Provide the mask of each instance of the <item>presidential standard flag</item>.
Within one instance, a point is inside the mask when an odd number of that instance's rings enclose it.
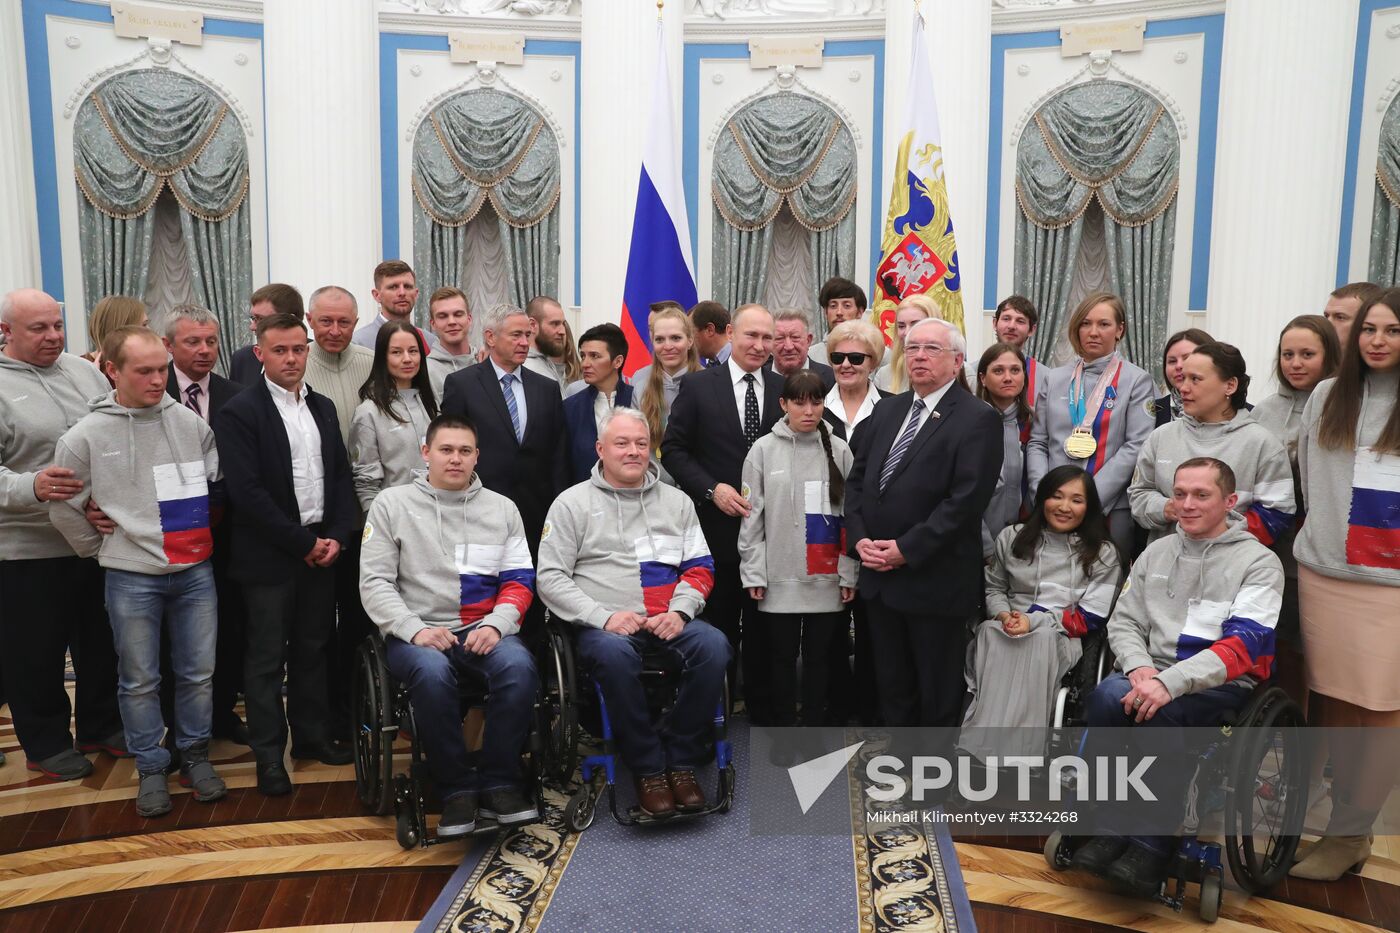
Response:
[[[943,168],[941,137],[931,69],[926,49],[922,16],[915,10],[912,55],[907,94],[905,130],[898,144],[889,206],[882,238],[882,260],[876,271],[874,319],[888,341],[893,339],[895,308],[906,297],[924,292],[939,306],[943,317],[965,331],[955,238]]]
[[[623,373],[628,376],[650,363],[649,306],[656,301],[673,300],[688,310],[697,300],[687,217],[681,180],[679,154],[675,145],[669,80],[662,28],[658,21],[656,68],[648,127],[644,148],[625,282],[620,325],[627,338],[629,354]]]

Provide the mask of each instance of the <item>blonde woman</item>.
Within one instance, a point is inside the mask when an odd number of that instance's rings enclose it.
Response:
[[[825,419],[837,437],[850,442],[857,426],[871,414],[875,405],[887,394],[879,389],[872,377],[885,353],[884,341],[876,327],[865,320],[840,322],[828,335],[829,356],[835,377],[835,384],[825,397]]]
[[[653,362],[638,370],[631,379],[639,398],[637,406],[643,414],[649,431],[654,459],[658,455],[670,408],[679,390],[682,376],[701,369],[692,321],[685,312],[676,307],[667,307],[653,314],[648,322],[653,352]],[[660,476],[664,482],[673,483],[663,468]]]
[[[904,361],[903,338],[908,328],[918,321],[927,318],[942,319],[942,315],[933,299],[925,294],[915,294],[905,298],[896,309],[895,316],[896,332],[890,350],[889,361],[873,376],[877,387],[895,395],[908,389],[908,379]]]
[[[566,385],[570,386],[582,380],[582,367],[577,347],[572,330],[566,318],[564,325],[565,336],[562,359],[565,372]]]
[[[93,308],[88,317],[88,333],[91,350],[82,356],[103,370],[101,348],[106,337],[121,327],[130,326],[149,327],[149,318],[147,308],[140,300],[126,296],[112,295],[100,299]]]

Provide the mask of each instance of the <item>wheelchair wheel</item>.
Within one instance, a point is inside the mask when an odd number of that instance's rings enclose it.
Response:
[[[1065,843],[1065,838],[1062,832],[1056,831],[1050,834],[1043,848],[1043,855],[1049,867],[1056,871],[1065,871],[1068,867],[1068,859],[1061,859],[1061,850]]]
[[[1220,876],[1210,873],[1202,880],[1200,888],[1199,915],[1202,921],[1209,924],[1217,921],[1223,898],[1223,890]]]
[[[396,815],[396,840],[403,850],[412,850],[418,847],[420,840],[420,833],[409,806],[400,807]]]
[[[1292,865],[1306,809],[1308,766],[1301,728],[1305,723],[1301,709],[1278,687],[1264,687],[1255,695],[1238,721],[1242,730],[1232,743],[1226,792],[1225,827],[1227,857],[1235,880],[1250,894],[1265,890],[1281,881]]]
[[[736,771],[732,763],[719,770],[718,774],[719,782],[719,799],[716,811],[720,813],[728,813],[731,809],[736,787]]]
[[[547,622],[544,655],[541,659],[542,700],[540,706],[541,732],[545,738],[541,768],[544,775],[564,782],[572,776],[578,761],[579,728],[575,671],[572,647],[565,632],[555,623]]]
[[[351,700],[355,726],[354,755],[357,794],[363,806],[377,815],[387,814],[393,804],[392,782],[394,729],[390,731],[393,714],[391,691],[381,643],[372,637],[365,640],[357,650]]]
[[[587,829],[592,823],[596,815],[597,798],[593,793],[590,785],[585,784],[567,803],[564,813],[564,822],[572,832],[581,832]]]

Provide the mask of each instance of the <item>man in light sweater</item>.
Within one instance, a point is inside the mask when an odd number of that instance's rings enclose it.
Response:
[[[549,296],[536,296],[529,301],[525,310],[531,320],[534,331],[530,348],[523,366],[559,383],[561,398],[565,396],[570,385],[564,360],[567,346],[567,321],[562,307],[558,301]]]
[[[473,831],[478,814],[507,826],[536,820],[536,807],[520,790],[519,757],[527,739],[538,679],[532,656],[516,633],[533,597],[534,573],[519,511],[508,498],[484,488],[474,471],[478,455],[475,429],[460,416],[442,415],[429,424],[422,452],[428,468],[409,485],[384,489],[374,500],[364,530],[359,587],[366,610],[385,638],[386,661],[393,676],[408,685],[420,738],[445,809],[437,834],[448,838]],[[458,677],[470,675],[484,678],[488,692],[479,773],[474,773],[461,727]]]
[[[426,360],[431,385],[438,401],[442,399],[445,381],[448,375],[481,361],[487,356],[485,348],[475,349],[470,345],[473,318],[466,295],[459,289],[445,285],[433,293],[429,301],[429,315],[430,327],[440,341],[441,351],[430,354]]]
[[[650,464],[650,438],[644,416],[633,408],[613,408],[603,421],[596,448],[600,459],[589,479],[564,491],[549,510],[539,549],[539,594],[553,613],[577,625],[579,662],[600,683],[624,759],[636,782],[639,805],[650,815],[660,817],[706,808],[705,798],[694,776],[702,761],[730,655],[728,641],[720,631],[697,617],[714,586],[714,565],[691,500],[679,490],[660,483]],[[681,682],[664,736],[652,724],[640,675],[644,650],[671,649],[683,659]]]
[[[1109,644],[1120,671],[1102,681],[1089,697],[1087,713],[1091,748],[1105,755],[1107,742],[1094,742],[1093,726],[1155,727],[1145,739],[1157,757],[1149,787],[1159,800],[1142,810],[1142,825],[1159,834],[1179,822],[1197,755],[1187,727],[1218,725],[1226,714],[1243,706],[1255,684],[1269,677],[1274,655],[1274,632],[1282,599],[1284,579],[1280,560],[1248,531],[1245,519],[1232,511],[1237,502],[1234,472],[1223,461],[1202,457],[1184,461],[1175,471],[1173,493],[1177,516],[1175,533],[1152,542],[1136,562],[1107,628]],[[1165,877],[1176,840],[1173,835],[1098,836],[1075,853],[1074,866],[1105,876],[1129,893],[1150,898]]]
[[[224,798],[227,789],[208,760],[213,708],[212,680],[218,619],[212,564],[211,488],[221,477],[213,433],[203,419],[166,394],[168,355],[159,337],[145,327],[120,327],[105,339],[101,353],[115,390],[90,402],[90,413],[58,440],[54,460],[85,485],[81,495],[49,504],[51,520],[81,557],[96,556],[105,571],[105,596],[119,660],[119,699],[128,750],[135,754],[139,780],[136,813],[150,819],[173,809],[166,781],[171,754],[161,743],[167,728],[159,701],[162,631],[169,634],[171,667],[176,680],[173,731],[181,759],[180,780],[200,803]],[[88,499],[96,500],[116,528],[110,535],[100,534],[83,515]]]
[[[65,351],[63,314],[55,299],[37,289],[18,289],[0,299],[0,330],[7,340],[0,358],[0,573],[4,610],[0,614],[0,665],[16,737],[25,754],[28,769],[57,780],[75,780],[89,775],[94,767],[82,752],[100,750],[126,757],[117,700],[117,662],[104,605],[102,570],[94,559],[79,557],[49,519],[50,503],[80,495],[85,488],[70,469],[53,464],[57,439],[87,414],[87,402],[110,391],[106,378],[89,362]],[[77,675],[74,709],[64,683],[65,655],[71,650]],[[69,725],[76,720],[77,748]]]

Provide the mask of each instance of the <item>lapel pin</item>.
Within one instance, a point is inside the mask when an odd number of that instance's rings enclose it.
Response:
[[[937,420],[941,418],[941,413],[936,410],[931,413],[933,419]]]

